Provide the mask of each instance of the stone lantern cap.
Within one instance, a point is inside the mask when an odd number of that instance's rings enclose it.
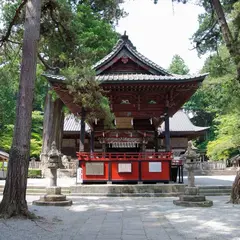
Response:
[[[48,168],[56,169],[60,167],[59,165],[61,156],[62,156],[61,152],[58,151],[56,145],[55,141],[53,141],[51,146],[51,150],[48,153]]]
[[[187,164],[196,163],[196,162],[200,155],[196,153],[196,150],[197,148],[193,146],[193,145],[192,141],[189,141],[188,143],[188,147],[184,155],[184,157],[186,160],[186,162]]]

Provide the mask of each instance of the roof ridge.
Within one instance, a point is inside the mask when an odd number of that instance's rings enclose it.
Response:
[[[153,68],[157,68],[158,72],[160,70],[166,74],[170,76],[172,75],[174,74],[172,74],[165,69],[154,62],[139,52],[138,52],[136,48],[133,48],[130,46],[131,49],[129,49],[130,51],[133,50],[135,54],[139,55],[146,64],[146,62],[151,65],[152,65]],[[127,42],[126,45],[127,46],[128,46]]]
[[[108,54],[93,65],[92,68],[95,69],[99,68],[106,63],[114,56],[125,46],[131,54],[132,54],[140,61],[149,66],[153,69],[161,74],[164,74],[169,76],[173,75],[165,69],[160,66],[149,59],[139,52],[138,52],[136,48],[126,34],[125,32],[124,35],[122,35],[112,49],[112,51]]]

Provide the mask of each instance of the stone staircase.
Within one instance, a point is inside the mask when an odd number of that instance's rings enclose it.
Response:
[[[207,196],[215,196],[230,195],[231,193],[231,186],[199,186],[199,194]]]
[[[168,184],[164,185],[152,184],[147,185],[125,185],[124,186],[118,185],[80,185],[68,187],[62,187],[62,194],[66,195],[83,196],[112,196],[112,197],[116,196],[137,197],[162,197],[179,196],[183,191],[184,185],[174,185]],[[231,191],[231,186],[199,186],[199,194],[207,196],[217,196],[230,195]],[[28,186],[27,191],[27,195],[44,195],[46,192],[44,186]],[[3,192],[4,186],[0,184],[0,194],[4,193]]]
[[[46,193],[45,187],[43,186],[28,186],[27,189],[27,194],[30,195],[42,195]],[[68,187],[62,187],[62,194],[66,195],[70,195],[70,188]],[[4,189],[4,186],[2,185],[0,185],[0,194],[2,194]]]

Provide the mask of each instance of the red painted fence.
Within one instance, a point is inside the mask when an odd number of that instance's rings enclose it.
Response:
[[[153,153],[149,152],[127,153],[109,153],[105,152],[97,153],[81,152],[77,152],[78,159],[84,161],[100,161],[98,160],[105,161],[117,161],[115,160],[122,161],[141,161],[146,160],[150,161],[168,160],[172,160],[173,158],[172,152],[161,152]]]
[[[105,183],[109,181],[112,182],[143,182],[147,183],[156,182],[169,182],[171,178],[171,164],[173,157],[172,152],[160,152],[154,153],[150,152],[128,153],[109,153],[105,152],[97,153],[82,152],[78,152],[77,155],[79,160],[79,164],[82,168],[83,174],[83,183],[95,183],[93,182]],[[90,173],[87,170],[88,166],[90,169],[92,163],[100,163],[100,173],[96,174]],[[127,167],[127,171],[119,170],[123,167]]]

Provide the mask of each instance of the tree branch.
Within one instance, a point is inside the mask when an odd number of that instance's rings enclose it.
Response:
[[[60,69],[57,67],[53,67],[49,65],[41,55],[42,54],[38,53],[38,57],[39,59],[45,67],[47,69],[45,70],[50,70],[57,74],[58,72],[59,74]]]
[[[11,33],[12,27],[13,27],[21,12],[21,11],[26,4],[27,2],[27,0],[22,0],[22,2],[18,7],[15,12],[15,14],[13,18],[8,27],[6,34],[3,36],[2,37],[0,41],[1,43],[0,47],[2,47],[3,43],[7,41],[8,41],[9,38]]]

